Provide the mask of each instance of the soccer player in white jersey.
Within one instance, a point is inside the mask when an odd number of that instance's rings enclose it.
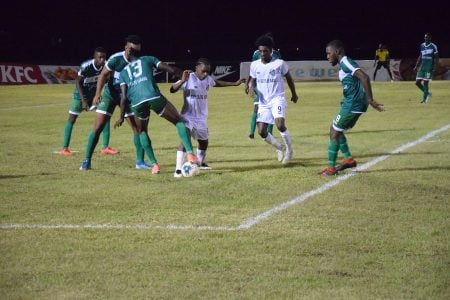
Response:
[[[188,70],[184,71],[181,79],[172,85],[169,92],[174,93],[181,89],[183,90],[184,103],[181,111],[181,115],[191,137],[199,142],[196,155],[201,169],[212,169],[206,164],[205,160],[208,143],[209,134],[207,125],[208,109],[208,92],[210,88],[214,86],[219,87],[238,86],[246,80],[241,78],[235,82],[229,82],[220,80],[216,80],[210,75],[211,69],[211,64],[207,58],[201,58],[197,60],[194,73]],[[186,151],[181,143],[180,144],[177,151],[176,166],[174,177],[178,178],[182,177],[181,169],[183,164]]]
[[[273,39],[266,36],[261,36],[256,42],[261,58],[260,60],[253,61],[250,66],[249,87],[249,91],[253,96],[257,86],[259,94],[258,112],[257,119],[258,132],[265,142],[273,146],[276,150],[278,160],[285,164],[289,163],[293,155],[292,143],[290,135],[285,123],[285,119],[287,103],[285,97],[284,76],[291,92],[291,101],[296,103],[298,99],[293,80],[289,72],[289,68],[285,61],[272,57],[273,49]],[[283,146],[267,130],[268,125],[273,123],[277,126],[285,146],[285,153],[283,153]]]

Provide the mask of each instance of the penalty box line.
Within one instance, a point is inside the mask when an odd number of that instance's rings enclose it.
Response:
[[[247,219],[238,226],[203,226],[181,225],[170,224],[168,225],[156,225],[138,224],[134,225],[114,224],[57,224],[53,225],[49,224],[0,224],[0,229],[130,229],[145,230],[154,229],[177,230],[210,231],[230,231],[247,230],[278,213],[300,203],[304,202],[309,199],[326,191],[358,174],[359,171],[364,171],[385,160],[391,156],[402,152],[424,142],[440,133],[450,129],[450,123],[438,129],[430,132],[416,140],[405,144],[384,155],[377,157],[358,167],[353,171],[344,175],[340,175],[334,179],[310,191],[304,193],[288,201],[282,203],[254,217]]]

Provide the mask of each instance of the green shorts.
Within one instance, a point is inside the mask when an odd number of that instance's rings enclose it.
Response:
[[[420,69],[419,70],[416,75],[416,80],[424,80],[431,81],[432,79],[432,71],[428,70],[424,70]]]
[[[77,99],[73,98],[71,104],[69,108],[69,113],[73,115],[79,115],[82,111],[83,113],[82,105],[82,101],[79,99]],[[89,108],[92,104],[92,98],[87,100]]]
[[[96,112],[110,116],[114,113],[116,106],[120,106],[120,99],[116,99],[115,97],[107,96],[102,96],[101,100],[97,107]],[[129,106],[127,106],[125,117],[131,116],[134,115],[131,110]]]
[[[167,103],[167,99],[162,95],[160,97],[155,99],[144,102],[141,103],[136,106],[132,107],[132,111],[136,117],[137,116],[140,119],[144,120],[148,119],[150,114],[150,110],[152,110],[159,115],[161,115],[162,114]]]
[[[332,123],[332,127],[337,131],[342,132],[350,129],[353,128],[359,118],[362,114],[363,113],[356,113],[346,112],[340,111],[338,115],[335,118]]]

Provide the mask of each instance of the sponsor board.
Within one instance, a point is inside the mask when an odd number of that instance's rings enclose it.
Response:
[[[291,75],[295,81],[325,81],[338,80],[338,66],[331,66],[328,61],[286,61]],[[398,81],[403,80],[415,80],[415,72],[413,69],[417,59],[390,59],[390,68],[392,72],[394,80]],[[450,59],[444,58],[439,59],[439,67],[434,76],[433,79],[438,80],[450,80]],[[372,60],[356,60],[356,62],[363,71],[373,80],[373,74],[375,70],[374,61]],[[247,78],[249,74],[251,62],[242,62],[240,65],[240,78]],[[376,81],[386,81],[390,80],[386,69],[383,67],[377,71]]]
[[[13,63],[0,63],[0,85],[9,85],[32,84],[73,83],[76,78],[79,67],[77,66],[63,66],[41,65],[11,64]]]

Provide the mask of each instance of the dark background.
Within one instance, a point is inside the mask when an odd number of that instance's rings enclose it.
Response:
[[[143,53],[156,56],[163,61],[191,62],[200,57],[206,57],[215,62],[230,62],[249,61],[255,48],[254,42],[259,35],[269,31],[273,33],[275,41],[285,60],[325,60],[325,44],[333,39],[341,39],[346,45],[348,55],[355,59],[373,59],[375,51],[381,41],[387,44],[393,58],[416,58],[419,53],[419,46],[426,32],[431,32],[441,57],[450,57],[450,10],[448,1],[430,1],[414,4],[403,1],[294,1],[182,1],[51,1],[21,1],[2,3],[0,10],[0,62],[78,65],[91,56],[95,46],[104,46],[110,54],[123,50],[125,36],[138,33],[143,39]]]

